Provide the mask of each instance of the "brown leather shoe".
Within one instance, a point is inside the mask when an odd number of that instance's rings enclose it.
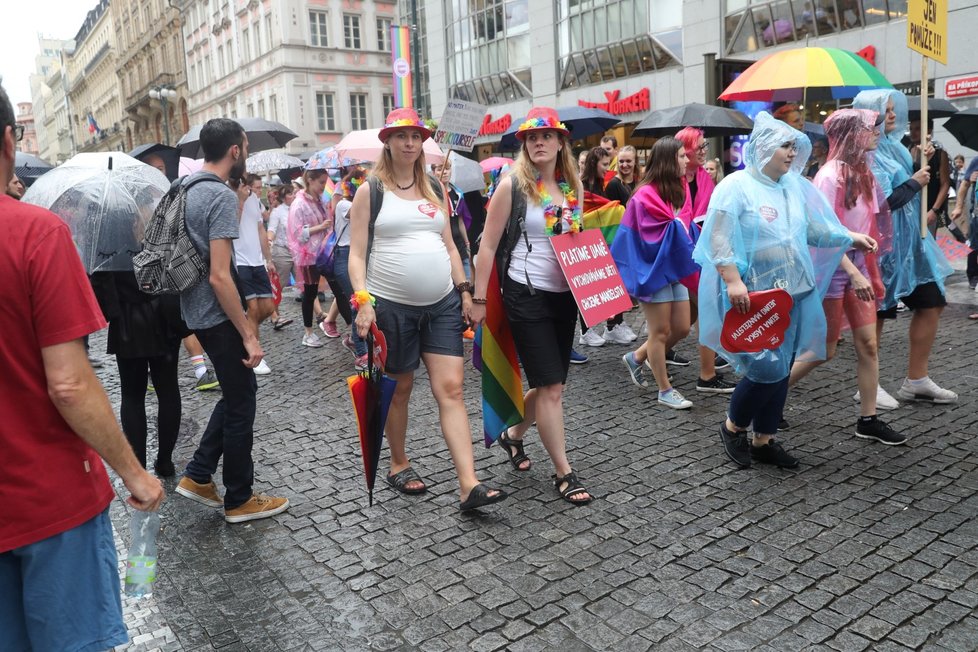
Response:
[[[265,518],[276,515],[286,510],[289,506],[289,501],[285,498],[267,496],[262,494],[254,494],[247,502],[235,508],[225,510],[225,520],[229,523],[236,523]]]
[[[179,482],[175,492],[190,499],[210,507],[223,507],[224,503],[222,498],[218,493],[215,483],[212,481],[206,484],[199,484],[184,475]]]

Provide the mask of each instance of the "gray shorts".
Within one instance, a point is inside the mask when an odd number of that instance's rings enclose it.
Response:
[[[437,302],[427,306],[415,306],[398,303],[376,296],[376,323],[387,339],[388,353],[386,369],[389,373],[396,374],[414,371],[419,367],[422,353],[432,353],[459,357],[463,356],[461,300],[458,294],[453,290]]]
[[[686,287],[680,283],[676,282],[668,285],[664,287],[647,297],[643,297],[639,300],[644,303],[663,303],[685,301],[689,301],[689,293]]]
[[[271,251],[272,261],[280,278],[283,287],[291,286],[291,277],[294,265],[291,253],[287,247],[282,247],[274,244]]]

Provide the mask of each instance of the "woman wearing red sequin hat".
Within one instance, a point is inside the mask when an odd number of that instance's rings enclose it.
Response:
[[[477,324],[484,321],[489,280],[498,249],[501,255],[497,262],[504,308],[530,389],[524,397],[525,420],[501,433],[498,440],[516,471],[529,471],[531,463],[524,450],[523,436],[535,420],[541,439],[555,467],[554,484],[560,497],[577,506],[591,501],[592,497],[570,466],[566,454],[562,392],[567,378],[578,310],[549,240],[550,236],[580,231],[582,216],[580,200],[583,194],[569,140],[569,131],[552,108],[533,108],[515,135],[522,143],[520,154],[510,174],[502,180],[489,205],[476,268],[476,287],[472,317]]]

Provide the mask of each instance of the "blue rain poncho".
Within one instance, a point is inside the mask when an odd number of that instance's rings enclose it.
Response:
[[[954,271],[931,234],[927,233],[925,238],[920,237],[921,198],[919,192],[908,203],[892,212],[893,241],[890,250],[879,257],[880,266],[885,292],[881,308],[888,309],[896,305],[899,299],[910,294],[919,285],[934,281],[944,294],[944,279]],[[896,126],[888,135],[885,131],[885,123],[880,125],[881,134],[872,169],[884,197],[889,197],[896,188],[910,179],[914,171],[912,156],[901,140],[909,126],[906,96],[902,92],[894,90],[861,91],[853,101],[853,108],[869,109],[885,115],[888,101],[892,100],[896,117]]]
[[[810,156],[811,146],[807,136],[762,111],[757,117],[745,154],[747,169],[733,173],[722,180],[712,195],[702,232],[693,253],[694,258],[702,267],[699,289],[699,319],[700,343],[716,351],[731,362],[737,372],[756,382],[773,383],[788,377],[793,359],[808,361],[825,359],[826,322],[821,302],[842,255],[852,242],[847,230],[840,224],[831,205],[800,172]],[[716,267],[735,264],[749,292],[779,287],[789,292],[794,302],[783,344],[777,349],[751,353],[733,353],[723,349],[719,340],[724,316],[731,307],[726,287]],[[790,169],[776,183],[761,171],[785,142],[793,142],[798,150]]]

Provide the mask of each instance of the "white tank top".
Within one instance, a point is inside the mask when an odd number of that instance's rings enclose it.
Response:
[[[526,211],[525,228],[532,250],[528,256],[526,242],[522,236],[517,240],[512,253],[508,274],[510,279],[525,285],[528,277],[533,288],[553,292],[562,292],[571,290],[559,266],[556,255],[545,231],[546,226],[542,207],[538,204],[528,201]]]
[[[417,306],[433,305],[454,290],[451,274],[450,258],[441,235],[446,223],[443,209],[427,200],[405,200],[390,191],[385,191],[382,207],[375,223],[373,245],[369,257],[367,273],[367,288],[370,293],[398,303]]]

